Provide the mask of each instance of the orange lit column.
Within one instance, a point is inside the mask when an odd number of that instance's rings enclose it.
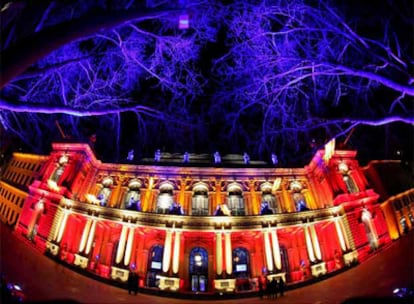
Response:
[[[142,211],[147,212],[151,211],[150,208],[151,207],[150,204],[151,204],[153,187],[154,182],[153,177],[150,177],[148,180],[148,187],[145,192],[145,194],[141,197],[143,197],[142,204]]]
[[[124,177],[120,176],[118,177],[117,178],[117,184],[111,194],[109,202],[109,207],[119,207],[115,205],[117,205],[118,201],[121,191],[122,186],[123,178]]]
[[[289,211],[287,212],[292,212],[296,211],[296,207],[294,205],[293,200],[289,192],[286,188],[285,184],[283,182],[282,187],[282,191],[283,201],[285,206],[285,210]]]
[[[256,191],[255,190],[255,182],[253,181],[252,180],[249,184],[251,200],[252,209],[252,213],[251,214],[255,215],[259,214],[260,210],[260,204],[258,200]]]
[[[215,206],[213,206],[213,213],[216,210],[217,206],[221,205],[222,203],[221,186],[221,182],[220,180],[216,180],[215,195]]]

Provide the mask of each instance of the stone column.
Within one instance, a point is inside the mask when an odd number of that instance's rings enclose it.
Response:
[[[124,255],[126,239],[128,230],[128,228],[126,225],[122,224],[122,229],[119,241],[118,246],[116,257],[116,264],[122,263],[121,262]]]
[[[172,267],[174,275],[175,274],[177,274],[179,270],[180,252],[180,244],[181,240],[180,235],[181,237],[181,231],[176,231],[175,234],[174,246],[173,259],[173,263]]]
[[[231,238],[231,234],[230,232],[226,232],[225,235],[225,249],[226,259],[225,257],[226,263],[226,273],[229,275],[233,274],[232,273],[232,251]]]
[[[334,222],[337,233],[338,238],[340,245],[341,248],[344,253],[347,249],[347,248],[344,237],[342,229],[340,223],[340,218],[336,218],[335,220],[334,218]]]
[[[64,211],[64,215],[62,220],[59,226],[60,226],[59,229],[57,236],[56,242],[59,243],[61,242],[63,235],[64,232],[66,228],[67,220],[69,216],[69,213],[66,211]]]
[[[131,258],[131,254],[133,246],[134,240],[134,235],[135,229],[134,227],[130,227],[129,230],[128,237],[125,254],[124,261],[124,265],[127,266],[129,265]]]
[[[309,257],[309,258],[311,262],[315,262],[315,257],[313,249],[312,242],[310,235],[309,230],[307,225],[304,225],[303,229],[304,229],[306,244]]]
[[[264,240],[265,254],[266,262],[268,271],[273,271],[273,267],[272,252],[270,244],[269,233],[269,232],[270,231],[266,230],[264,231],[263,232]]]
[[[86,255],[88,255],[91,249],[95,233],[96,226],[97,220],[92,220],[92,223],[88,238],[86,247],[85,252]]]
[[[309,227],[311,234],[314,251],[315,255],[318,260],[322,260],[321,250],[320,247],[316,231],[314,223],[313,225],[312,223]]]
[[[163,272],[167,273],[170,267],[171,256],[172,238],[172,230],[168,229],[167,229],[166,233],[166,237],[165,241],[163,257],[162,268]]]
[[[92,223],[92,220],[89,218],[88,218],[84,228],[83,231],[79,247],[79,252],[83,252],[85,248],[87,240],[89,233],[90,228]]]
[[[273,252],[273,256],[276,268],[280,271],[282,267],[281,262],[280,248],[279,246],[277,233],[276,229],[275,229],[271,231],[272,242]]]
[[[223,267],[222,260],[223,262],[222,251],[222,234],[223,233],[220,232],[216,233],[216,271],[217,275],[221,275],[223,271]]]

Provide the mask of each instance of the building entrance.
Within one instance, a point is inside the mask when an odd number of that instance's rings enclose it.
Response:
[[[190,275],[189,275],[191,282],[190,281],[191,287],[191,291],[198,292],[198,291],[203,292],[207,291],[208,287],[208,255],[206,249],[199,247],[197,247],[192,249],[190,253],[189,264],[189,269]]]

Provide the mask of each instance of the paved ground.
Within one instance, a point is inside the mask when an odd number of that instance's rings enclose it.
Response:
[[[29,300],[35,302],[49,301],[54,304],[57,299],[69,299],[83,303],[194,303],[198,295],[189,300],[167,298],[145,294],[129,295],[126,290],[91,279],[69,269],[57,263],[19,241],[9,228],[0,224],[0,269],[13,281],[18,282],[22,285]],[[208,301],[212,303],[241,304],[266,303],[274,302],[281,303],[308,303],[321,304],[344,303],[346,299],[361,297],[365,298],[359,303],[368,303],[366,299],[371,297],[388,297],[394,288],[402,286],[414,287],[414,233],[413,231],[362,264],[333,277],[311,285],[286,292],[285,296],[276,300],[261,300],[256,297],[233,300],[220,300]],[[369,301],[369,303],[384,303],[377,299]],[[198,304],[206,301],[197,301]]]

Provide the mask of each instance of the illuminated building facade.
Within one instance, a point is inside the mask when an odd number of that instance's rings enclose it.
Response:
[[[355,151],[319,151],[305,168],[280,168],[236,161],[227,167],[225,160],[219,164],[205,163],[192,157],[181,163],[161,157],[157,162],[137,164],[110,164],[99,161],[87,144],[55,143],[49,157],[39,157],[36,179],[31,182],[16,230],[34,243],[36,247],[62,261],[104,278],[126,282],[130,271],[139,273],[141,287],[181,292],[257,292],[258,280],[282,278],[289,284],[294,284],[337,271],[364,260],[377,249],[391,241],[390,225],[378,200],[379,195],[369,187],[363,170],[358,164]],[[413,214],[414,191],[410,190],[404,196],[409,204],[407,214]]]

